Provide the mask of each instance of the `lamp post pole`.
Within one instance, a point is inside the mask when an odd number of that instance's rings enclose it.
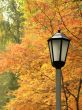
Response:
[[[56,110],[61,110],[61,69],[56,69]]]

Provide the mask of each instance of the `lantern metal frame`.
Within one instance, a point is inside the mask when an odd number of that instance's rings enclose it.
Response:
[[[65,65],[67,55],[70,41],[70,39],[69,39],[66,37],[67,38],[63,37],[61,38],[49,38],[48,41],[49,51],[53,53],[51,54],[50,52],[50,58],[53,59],[53,62],[51,59],[52,66],[57,68],[58,69],[59,69]],[[54,61],[54,56],[53,49],[53,41],[55,40],[60,40],[60,50],[59,61]],[[65,59],[65,61],[61,61],[61,55],[62,51],[63,47],[62,49],[62,44],[63,40],[66,41],[68,41],[68,45],[66,54]],[[53,51],[50,51],[49,41],[50,43],[51,41],[51,50]],[[63,34],[62,34],[62,35],[66,36]],[[59,33],[60,33],[60,32],[59,31]],[[51,55],[52,55],[52,56],[51,57]]]

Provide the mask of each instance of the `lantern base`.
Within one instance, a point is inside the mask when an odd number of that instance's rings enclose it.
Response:
[[[57,69],[61,69],[61,66],[62,68],[65,64],[65,62],[61,61],[54,61],[52,64],[52,66],[56,68]]]

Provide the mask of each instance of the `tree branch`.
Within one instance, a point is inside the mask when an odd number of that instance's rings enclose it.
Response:
[[[58,6],[57,8],[58,12],[62,22],[67,31],[73,36],[77,39],[78,39],[80,38],[76,38],[78,37],[76,36],[67,28],[66,24],[65,24],[60,12]]]

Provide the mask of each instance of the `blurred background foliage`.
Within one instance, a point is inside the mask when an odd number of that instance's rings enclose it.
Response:
[[[14,90],[18,89],[19,86],[17,81],[18,79],[18,78],[14,73],[10,72],[5,72],[1,74],[0,77],[0,110],[4,110],[4,109],[3,105],[4,107],[8,101],[9,102],[10,99],[15,97],[13,96],[15,95],[11,95],[10,92],[12,92]]]
[[[21,40],[23,35],[24,23],[25,19],[23,9],[21,5],[23,5],[21,1],[11,0],[1,0],[0,3],[0,50],[2,50],[6,48],[6,45],[12,42],[17,43],[21,43]]]

